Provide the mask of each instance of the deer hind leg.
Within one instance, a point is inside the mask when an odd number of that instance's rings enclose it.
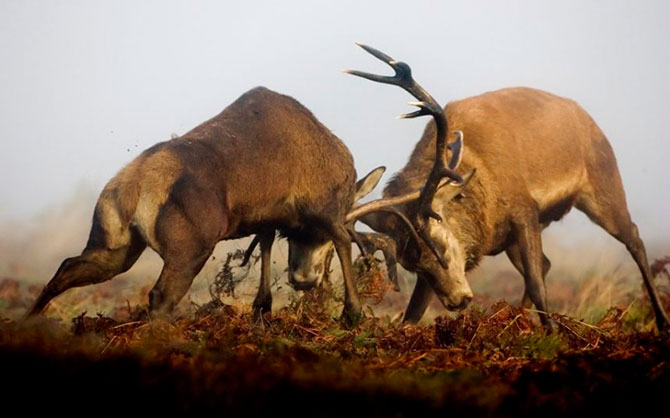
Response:
[[[200,271],[211,254],[218,240],[218,236],[210,229],[200,228],[201,224],[191,219],[185,211],[177,205],[168,204],[163,207],[162,212],[156,224],[156,240],[159,245],[158,251],[164,261],[164,265],[160,275],[149,295],[149,308],[152,312],[162,316],[170,314],[189,289],[195,277]]]
[[[513,265],[521,275],[525,277],[524,269],[519,248],[515,242],[506,249],[506,254]],[[551,262],[543,252],[542,269],[542,275],[543,283],[546,283],[546,276],[551,267]],[[521,306],[525,308],[530,308],[533,302],[527,289],[524,289],[524,293],[521,302]]]
[[[523,217],[518,221],[513,223],[514,231],[516,234],[516,242],[522,267],[525,285],[525,293],[540,312],[539,314],[542,324],[546,326],[551,326],[551,322],[547,314],[547,306],[546,289],[544,284],[543,265],[543,256],[541,238],[541,227],[538,220],[538,215],[536,211],[531,212],[533,213]]]
[[[258,292],[253,303],[253,314],[255,322],[262,318],[262,313],[271,312],[272,298],[270,282],[271,264],[271,251],[275,236],[275,232],[273,229],[271,232],[267,232],[257,235],[260,242],[261,250],[261,278]]]
[[[149,305],[150,311],[160,315],[165,315],[170,314],[189,289],[196,275],[200,271],[207,260],[211,252],[207,252],[196,254],[185,254],[179,257],[173,256],[166,260],[158,280],[150,292],[149,297]]]
[[[64,260],[53,277],[47,284],[40,294],[28,315],[29,316],[40,313],[53,298],[72,288],[104,282],[123,272],[127,271],[137,260],[146,247],[146,243],[137,231],[131,229],[130,240],[128,245],[113,249],[89,245],[79,256],[68,258]]]
[[[594,222],[619,241],[624,244],[636,263],[640,271],[654,311],[658,329],[665,329],[670,325],[670,321],[660,302],[657,292],[653,284],[644,244],[640,238],[637,227],[632,221],[628,212],[622,187],[619,183],[619,187],[609,187],[605,190],[596,190],[592,192],[582,194],[577,201],[576,207],[583,212]]]

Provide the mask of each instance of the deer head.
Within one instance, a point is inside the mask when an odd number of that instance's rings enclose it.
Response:
[[[377,231],[389,235],[396,240],[399,260],[404,267],[416,273],[429,283],[444,305],[450,309],[463,309],[473,296],[465,277],[465,257],[463,249],[453,233],[450,222],[442,220],[449,215],[441,212],[446,203],[460,194],[474,173],[474,169],[463,177],[457,172],[464,148],[462,131],[455,132],[456,140],[447,144],[448,122],[443,109],[432,96],[413,79],[409,65],[395,60],[377,49],[358,43],[367,52],[391,66],[396,74],[391,77],[350,70],[344,72],[377,82],[399,86],[419,100],[409,104],[420,108],[416,111],[398,116],[401,118],[412,118],[422,116],[432,116],[436,126],[436,147],[434,163],[423,188],[403,195],[384,198],[359,207],[348,213],[351,220],[359,219]],[[408,219],[419,236],[408,236],[405,230],[398,227],[398,222],[383,214],[375,213],[376,209],[391,206],[402,215],[401,219]],[[452,153],[447,162],[447,150]]]

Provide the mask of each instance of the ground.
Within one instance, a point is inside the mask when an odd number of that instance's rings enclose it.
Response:
[[[346,328],[336,319],[342,301],[336,283],[292,298],[291,302],[254,324],[248,304],[224,304],[222,294],[233,277],[224,269],[213,285],[210,303],[182,307],[174,321],[150,318],[141,302],[148,289],[135,289],[135,300],[101,287],[91,294],[113,305],[104,315],[68,310],[68,299],[56,300],[44,316],[23,323],[15,314],[24,310],[37,290],[11,278],[0,281],[0,376],[4,401],[29,411],[99,414],[130,414],[140,412],[178,412],[238,415],[285,414],[305,416],[477,416],[556,416],[593,414],[636,415],[667,405],[664,396],[670,392],[670,332],[656,332],[648,301],[639,294],[623,299],[631,302],[603,309],[604,314],[588,320],[553,313],[556,330],[550,333],[539,325],[536,313],[502,301],[472,307],[462,313],[442,316],[415,326],[401,323],[397,315],[383,315],[369,308],[365,319],[355,327]],[[358,287],[371,307],[383,300],[388,286],[381,268],[358,261]],[[666,310],[670,310],[667,259],[656,262],[657,282]]]

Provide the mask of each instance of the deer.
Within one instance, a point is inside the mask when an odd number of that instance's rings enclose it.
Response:
[[[434,294],[446,309],[458,311],[466,308],[474,296],[465,276],[485,256],[493,256],[504,252],[523,278],[525,287],[521,305],[528,308],[534,305],[544,326],[550,329],[554,326],[548,315],[545,278],[552,264],[542,250],[541,232],[550,224],[560,219],[575,207],[626,247],[639,269],[654,312],[658,330],[667,329],[669,321],[653,283],[645,248],[628,210],[621,178],[613,150],[605,135],[583,108],[575,102],[540,90],[523,87],[503,89],[448,103],[444,108],[414,80],[409,66],[370,46],[359,44],[364,50],[391,67],[395,75],[385,76],[352,70],[343,72],[373,81],[401,87],[419,101],[409,103],[420,109],[398,118],[432,117],[405,165],[383,189],[383,197],[370,206],[352,210],[349,215],[394,240],[397,259],[404,268],[417,274],[417,280],[403,317],[404,322],[415,323],[421,320]],[[411,221],[421,239],[416,238],[402,229],[398,219],[381,212],[371,212],[374,206],[391,204]],[[448,144],[447,137],[452,130],[457,140]]]
[[[255,317],[271,309],[270,276],[271,249],[277,231],[288,238],[296,248],[316,248],[324,242],[332,242],[340,260],[344,279],[345,294],[342,320],[353,323],[361,314],[361,304],[354,284],[351,258],[352,220],[348,215],[353,206],[357,187],[353,157],[344,143],[319,122],[313,114],[296,100],[263,87],[257,87],[243,94],[220,113],[179,137],[153,145],[129,163],[105,185],[96,203],[89,238],[81,254],[64,260],[39,295],[27,316],[41,313],[51,300],[71,288],[104,282],[129,269],[148,246],[158,253],[165,262],[158,279],[149,294],[149,311],[157,316],[169,316],[187,291],[219,241],[255,235],[261,247],[261,283],[253,305]],[[395,211],[391,208],[378,206],[375,210]]]

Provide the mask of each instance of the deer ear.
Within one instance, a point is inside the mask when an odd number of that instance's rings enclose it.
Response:
[[[381,166],[376,168],[369,173],[361,179],[357,181],[356,186],[356,192],[354,198],[354,202],[356,202],[370,193],[377,185],[386,169],[387,168],[383,166]]]
[[[456,184],[452,182],[447,182],[442,185],[438,190],[436,194],[435,201],[443,202],[447,202],[451,200],[461,194],[473,176],[476,170],[474,169],[463,176],[463,180],[464,180],[462,184]]]

